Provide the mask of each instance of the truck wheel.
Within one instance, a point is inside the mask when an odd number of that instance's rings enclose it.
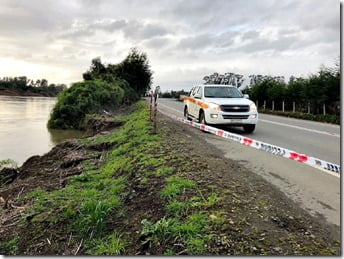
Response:
[[[255,129],[255,124],[248,124],[250,125],[245,125],[243,126],[245,133],[252,133]]]
[[[199,123],[205,124],[206,126],[207,123],[205,119],[205,116],[203,111],[201,111],[199,115]]]
[[[188,110],[187,106],[185,106],[184,111],[184,118],[187,120],[191,120],[189,116]]]

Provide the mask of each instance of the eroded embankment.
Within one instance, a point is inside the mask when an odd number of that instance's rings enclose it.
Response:
[[[131,114],[116,119],[116,128],[86,139],[69,141],[57,146],[44,156],[31,157],[19,170],[18,176],[2,185],[0,191],[2,199],[0,214],[0,254],[33,255],[72,255],[76,254],[107,255],[123,254],[130,255],[169,255],[188,254],[211,255],[315,255],[340,254],[339,230],[310,216],[271,185],[234,161],[224,158],[218,150],[208,145],[193,131],[161,115],[158,116],[158,134],[153,134],[148,111],[145,103],[138,103]]]

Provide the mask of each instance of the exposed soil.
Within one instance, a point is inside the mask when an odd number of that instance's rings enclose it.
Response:
[[[206,196],[215,191],[222,199],[216,206],[208,209],[220,211],[227,220],[214,229],[214,236],[207,248],[209,254],[218,255],[256,255],[260,254],[275,255],[323,255],[331,253],[340,254],[340,229],[333,225],[329,225],[317,218],[311,216],[272,185],[237,162],[224,157],[220,151],[203,140],[201,135],[208,133],[199,132],[160,114],[158,114],[158,133],[164,137],[163,146],[163,153],[171,158],[171,165],[178,174],[197,183],[198,190],[184,193],[185,199],[200,191]],[[34,246],[29,230],[20,233],[17,224],[25,211],[32,205],[32,201],[20,199],[26,194],[38,188],[48,191],[64,188],[70,177],[83,173],[81,163],[86,160],[93,164],[98,165],[102,163],[105,151],[117,148],[111,143],[86,146],[75,140],[69,140],[55,147],[48,153],[43,156],[32,156],[16,171],[6,172],[12,177],[0,177],[0,241],[9,241],[16,233],[26,236],[21,246]],[[124,253],[130,255],[158,255],[165,251],[168,244],[161,246],[148,246],[146,240],[140,234],[142,219],[149,218],[154,222],[163,217],[166,213],[163,200],[159,198],[159,194],[165,183],[164,179],[151,176],[149,185],[142,185],[142,176],[139,171],[128,177],[129,191],[123,195],[126,216],[111,223],[111,228],[121,230],[127,240],[131,241]],[[69,234],[63,230],[63,226],[55,226],[56,231],[59,235],[57,243],[53,246],[44,245],[46,237],[42,234],[43,245],[38,249],[32,248],[29,253],[33,255],[74,254],[76,250],[82,255],[84,250],[74,243],[68,244]],[[110,130],[100,122],[94,122],[95,130]],[[111,125],[115,128],[121,124]]]

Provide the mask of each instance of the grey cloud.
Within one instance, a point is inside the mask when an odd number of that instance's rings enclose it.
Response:
[[[158,36],[164,36],[168,34],[171,34],[167,28],[158,24],[148,23],[144,23],[134,20],[126,21],[128,20],[120,19],[122,20],[100,21],[96,21],[92,23],[81,27],[75,28],[72,25],[67,31],[63,31],[60,35],[63,39],[64,37],[73,39],[76,38],[90,36],[94,34],[98,31],[103,31],[111,33],[117,33],[122,32],[127,39],[142,40],[149,39]]]
[[[179,49],[186,49],[193,50],[200,49],[212,46],[213,42],[213,38],[208,34],[202,34],[200,35],[192,36],[183,38],[178,44],[177,47]]]
[[[297,41],[297,37],[295,36],[292,36],[288,37],[283,37],[277,40],[271,40],[259,37],[242,46],[237,47],[236,50],[238,50],[246,53],[250,53],[264,51],[275,51],[282,52],[289,49],[293,47],[293,44]]]
[[[150,39],[144,42],[144,45],[149,48],[152,49],[156,49],[158,50],[165,47],[169,45],[171,41],[169,38],[163,37],[156,37],[151,39]]]

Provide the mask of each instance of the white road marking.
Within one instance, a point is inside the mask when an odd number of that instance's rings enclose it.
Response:
[[[316,130],[302,127],[298,126],[292,125],[287,124],[273,121],[263,119],[259,119],[259,121],[260,121],[277,125],[293,128],[297,129],[311,132],[320,134],[327,135],[335,137],[340,138],[340,136],[339,134],[331,133],[329,132]]]

